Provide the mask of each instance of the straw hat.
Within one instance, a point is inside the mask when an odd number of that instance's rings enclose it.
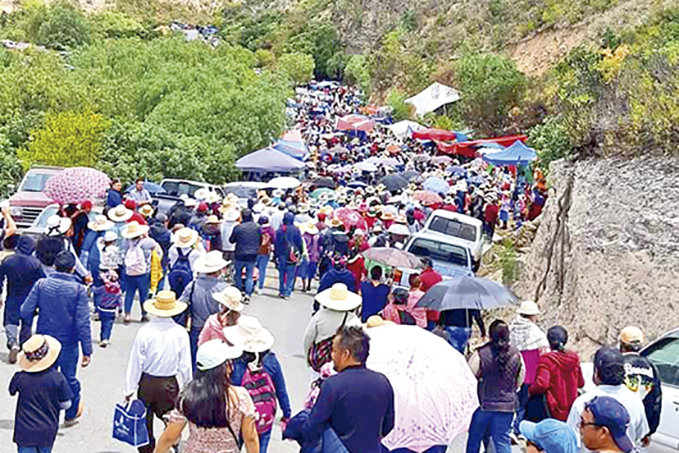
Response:
[[[215,215],[210,215],[206,220],[205,224],[217,224],[221,223],[221,220]]]
[[[205,199],[206,202],[210,204],[219,202],[220,200],[220,195],[213,191],[209,191],[207,196]]]
[[[204,188],[197,189],[194,193],[193,197],[197,200],[202,201],[206,200],[209,195],[210,192],[208,188],[202,187]]]
[[[312,222],[308,222],[304,224],[303,224],[305,232],[312,235],[315,235],[319,233],[319,231],[316,225]]]
[[[87,224],[88,228],[96,232],[104,231],[108,230],[113,227],[114,224],[104,215],[96,215],[94,219]]]
[[[240,217],[240,212],[236,209],[230,208],[232,209],[225,210],[223,213],[223,217],[225,221],[229,221],[233,222],[238,220]]]
[[[301,215],[301,213],[305,213],[309,211],[310,207],[308,204],[304,203],[300,203],[298,206],[298,211]]]
[[[236,287],[228,286],[220,292],[214,293],[212,295],[213,299],[233,311],[239,312],[243,310],[244,306],[241,302],[242,298],[242,294],[240,290]]]
[[[223,328],[224,335],[229,342],[240,347],[246,352],[259,353],[270,350],[274,343],[274,337],[268,330],[263,327],[261,323],[257,318],[250,316],[241,316],[236,325]]]
[[[393,220],[396,218],[394,214],[388,211],[385,211],[381,213],[381,219],[386,221]]]
[[[116,232],[111,230],[107,230],[103,237],[104,242],[113,242],[118,240],[118,236]]]
[[[218,271],[222,269],[228,265],[227,261],[223,259],[221,251],[215,250],[203,255],[196,260],[193,267],[194,267],[195,272],[203,274],[210,274]]]
[[[61,349],[61,345],[59,341],[52,337],[47,335],[32,335],[23,345],[22,350],[18,355],[18,363],[21,369],[30,373],[36,373],[50,368],[56,361],[59,356]]]
[[[351,292],[349,292],[345,284],[337,283],[330,288],[316,295],[315,300],[320,304],[329,309],[337,311],[349,311],[354,309],[361,305],[362,300],[361,296]]]
[[[176,294],[172,291],[159,291],[155,298],[146,301],[143,306],[145,311],[157,317],[172,317],[182,312],[187,309],[187,303],[176,301]]]
[[[149,232],[149,225],[140,225],[137,221],[132,221],[123,228],[121,234],[122,237],[128,239],[134,239],[139,237]]]
[[[151,205],[147,204],[139,208],[138,212],[143,216],[147,218],[152,216],[154,212],[154,208]]]
[[[403,236],[409,236],[410,232],[407,226],[399,223],[394,223],[388,228],[387,232],[394,235]]]
[[[198,203],[195,199],[189,198],[185,199],[184,202],[185,207],[187,207],[192,208],[197,206],[198,204]]]
[[[261,198],[259,202],[265,206],[270,206],[272,202],[272,199],[266,196],[265,196]]]
[[[340,219],[336,218],[332,218],[332,219],[330,222],[330,226],[336,228],[337,228],[343,225],[343,223]]]
[[[64,234],[68,231],[72,224],[71,218],[65,218],[55,214],[49,217],[46,224],[45,231],[48,236],[56,236]]]
[[[123,204],[117,206],[113,209],[108,211],[108,218],[114,222],[124,222],[128,220],[132,217],[133,213],[132,211],[127,209]]]
[[[240,347],[227,345],[227,343],[220,339],[215,339],[203,343],[198,349],[196,353],[196,366],[199,371],[207,371],[218,367],[225,363],[228,360],[232,360],[242,356],[243,351]]]
[[[534,301],[527,300],[522,302],[518,310],[517,309],[517,314],[522,315],[530,316],[537,315],[541,314],[541,313],[537,305]]]
[[[407,225],[407,220],[405,216],[406,215],[398,215],[395,219],[395,223],[401,224],[403,225]]]
[[[193,246],[196,242],[198,238],[198,233],[194,230],[188,227],[184,227],[177,231],[174,235],[174,244],[179,248],[184,248]]]
[[[320,211],[321,212],[325,213],[326,215],[327,216],[333,213],[334,210],[333,210],[332,206],[326,205],[321,208]]]
[[[256,203],[252,208],[252,212],[256,214],[260,214],[264,211],[265,207],[263,204],[259,203]]]

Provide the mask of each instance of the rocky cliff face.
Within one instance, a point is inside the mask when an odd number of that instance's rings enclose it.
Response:
[[[599,345],[614,343],[620,329],[627,325],[640,325],[651,339],[679,325],[679,158],[650,157],[631,160],[611,159],[592,160],[569,164],[562,161],[553,163],[550,170],[552,189],[531,251],[525,258],[523,278],[515,287],[517,294],[536,300],[544,313],[543,326],[562,325],[569,330],[571,341],[578,350],[589,353]]]

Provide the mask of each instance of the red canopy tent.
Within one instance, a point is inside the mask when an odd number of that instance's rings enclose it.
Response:
[[[446,154],[453,154],[471,158],[478,157],[477,149],[484,147],[484,145],[491,143],[495,143],[505,147],[511,146],[514,142],[519,141],[524,142],[528,139],[526,135],[512,135],[514,136],[509,136],[460,142],[444,141],[434,140],[440,152]]]
[[[373,120],[367,117],[361,115],[351,114],[338,119],[336,129],[340,131],[360,131],[369,132],[373,131],[375,124]]]
[[[417,139],[423,140],[442,141],[454,141],[456,137],[455,133],[450,131],[433,128],[426,128],[428,129],[423,129],[413,132],[412,136]]]

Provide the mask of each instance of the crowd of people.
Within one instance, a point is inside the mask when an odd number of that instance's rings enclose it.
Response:
[[[594,357],[594,389],[580,395],[585,383],[577,353],[567,349],[568,334],[562,326],[551,327],[546,333],[538,326],[539,308],[533,301],[523,301],[511,323],[495,320],[486,331],[482,313],[476,310],[448,310],[440,313],[417,306],[424,294],[443,279],[432,260],[424,256],[421,268],[405,283],[397,280],[394,268],[364,259],[366,250],[397,246],[422,229],[429,215],[439,208],[480,219],[490,240],[498,229],[514,230],[540,215],[546,196],[545,178],[538,167],[493,167],[478,159],[437,158],[431,144],[397,136],[379,125],[370,133],[336,131],[336,118],[360,111],[362,101],[356,88],[326,84],[324,89],[301,89],[289,112],[311,152],[302,182],[294,187],[263,190],[245,204],[231,193],[222,199],[205,188],[182,198],[167,212],[158,212],[140,177],[132,191],[123,195],[121,181],[113,180],[101,213],[89,202],[65,207],[48,221],[44,235],[36,240],[24,235],[13,244],[14,253],[0,264],[0,284],[7,282],[4,322],[10,361],[22,367],[10,384],[10,394],[18,394],[14,439],[21,452],[48,452],[55,441],[61,410],[65,410],[65,426],[74,426],[84,411],[76,367],[89,365],[93,354],[91,318],[100,323],[99,347],[110,347],[116,318],[130,326],[135,299],[139,301],[142,325],[134,340],[125,377],[125,399],[139,398],[145,405],[149,443],[138,448],[143,453],[172,451],[188,424],[189,437],[182,447],[183,452],[267,452],[278,410],[284,438],[298,441],[302,452],[384,452],[381,440],[393,430],[398,416],[392,384],[385,376],[365,367],[370,351],[370,325],[378,316],[388,323],[417,326],[444,337],[454,349],[467,356],[470,369],[478,379],[479,406],[469,426],[468,453],[492,442],[499,453],[509,453],[512,441],[523,435],[531,448],[550,453],[574,453],[582,446],[594,451],[628,451],[647,444],[659,421],[660,385],[654,367],[637,353],[644,340],[638,328],[626,328],[620,334],[620,349],[604,347]],[[263,292],[272,271],[277,270],[276,294],[284,300],[317,287],[311,317],[303,334],[304,353],[313,381],[306,407],[294,417],[281,364],[273,351],[274,336],[258,319],[242,314],[254,294]],[[484,345],[471,351],[472,322],[478,325]],[[165,431],[156,439],[153,427],[155,417],[165,421]],[[428,453],[444,452],[448,445],[432,445]]]

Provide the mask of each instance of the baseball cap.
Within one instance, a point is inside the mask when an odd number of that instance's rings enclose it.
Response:
[[[625,375],[624,366],[624,359],[622,354],[617,348],[605,346],[599,349],[596,353],[594,359],[594,367],[603,384],[610,385],[618,385],[622,384]]]
[[[633,326],[628,326],[623,329],[620,333],[619,337],[619,341],[624,344],[636,346],[643,344],[644,338],[643,331],[639,327]]]
[[[233,346],[229,346],[225,341],[218,339],[214,339],[206,342],[199,347],[196,355],[197,369],[201,371],[207,371],[217,367],[229,360],[239,358],[243,353],[243,349]]]
[[[535,423],[528,421],[522,421],[519,426],[519,430],[524,437],[533,444],[537,445],[539,449],[547,453],[576,453],[578,450],[577,438],[574,430],[568,425],[561,421],[553,419],[547,419],[539,423]]]
[[[632,451],[634,447],[632,442],[627,435],[627,428],[630,423],[630,417],[626,408],[614,398],[606,396],[598,396],[585,404],[585,409],[589,410],[594,417],[594,423],[599,426],[608,428],[617,446],[625,453]]]

